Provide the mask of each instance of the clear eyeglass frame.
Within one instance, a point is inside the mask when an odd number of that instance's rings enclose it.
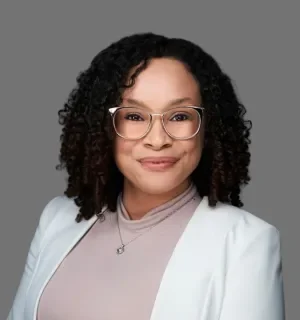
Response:
[[[177,140],[188,140],[196,136],[200,130],[203,118],[203,115],[205,108],[201,106],[196,106],[190,105],[192,106],[176,107],[168,110],[168,111],[161,113],[151,113],[147,112],[148,116],[149,114],[150,122],[148,128],[144,134],[137,138],[129,138],[122,135],[117,131],[115,123],[115,115],[118,110],[123,109],[130,109],[134,107],[132,107],[122,106],[109,108],[108,110],[112,118],[113,126],[115,131],[118,136],[124,139],[129,140],[139,140],[145,137],[150,131],[153,125],[153,117],[158,116],[161,118],[161,122],[164,130],[172,139]],[[189,137],[181,138],[176,137],[169,133],[166,128],[163,119],[165,114],[169,112],[171,110],[181,109],[184,108],[191,108],[199,112],[197,112],[197,113],[199,117],[199,124],[197,129],[195,133]]]

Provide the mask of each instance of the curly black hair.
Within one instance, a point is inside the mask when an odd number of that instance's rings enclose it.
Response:
[[[204,147],[200,163],[192,174],[192,179],[198,190],[200,196],[208,196],[209,206],[214,206],[219,202],[227,203],[239,207],[243,206],[240,196],[242,186],[248,184],[250,180],[249,173],[250,155],[249,148],[252,122],[244,119],[246,111],[244,106],[239,100],[230,79],[222,70],[214,58],[197,45],[187,40],[176,38],[170,38],[149,32],[127,36],[113,43],[94,57],[88,69],[79,73],[76,86],[69,95],[67,100],[62,109],[58,111],[59,122],[62,126],[61,141],[58,170],[66,169],[68,176],[67,188],[64,193],[68,198],[73,198],[79,209],[76,221],[87,220],[97,213],[105,206],[112,211],[116,210],[117,198],[123,186],[123,176],[116,166],[113,155],[113,139],[114,133],[108,109],[119,105],[122,101],[122,94],[126,88],[133,86],[136,78],[147,66],[151,59],[163,57],[175,58],[183,63],[198,81],[206,118]]]

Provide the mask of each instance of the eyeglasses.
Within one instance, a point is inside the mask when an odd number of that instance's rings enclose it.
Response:
[[[188,106],[186,107],[179,107],[173,108],[163,113],[148,113],[143,109],[135,107],[120,107],[110,108],[108,112],[112,115],[114,129],[119,136],[125,139],[132,140],[137,140],[146,136],[149,132],[153,124],[153,120],[154,116],[159,116],[161,119],[162,125],[165,131],[171,138],[179,140],[186,140],[192,138],[199,132],[202,122],[204,107]]]

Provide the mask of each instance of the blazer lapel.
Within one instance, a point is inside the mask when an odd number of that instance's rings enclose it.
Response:
[[[39,257],[31,285],[28,290],[27,295],[26,309],[25,311],[26,319],[31,320],[37,320],[37,311],[40,298],[45,287],[52,276],[63,260],[72,249],[96,221],[99,217],[95,216],[86,222],[86,220],[79,223],[75,223],[74,214],[70,215],[66,214],[67,219],[73,219],[66,224],[69,226],[58,231],[53,230],[54,238],[50,236],[51,242],[47,241],[45,246],[39,256]]]
[[[207,199],[205,196],[199,205],[176,246],[165,271],[156,299],[152,313],[151,320],[163,320],[167,319],[178,320],[187,319],[191,320],[206,319],[209,312],[207,291],[208,292],[213,269],[219,256],[225,234],[225,228],[226,222],[221,226],[223,221],[219,212],[209,208]],[[213,306],[213,310],[218,310],[218,306]]]

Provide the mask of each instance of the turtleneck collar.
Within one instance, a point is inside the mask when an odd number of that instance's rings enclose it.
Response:
[[[160,222],[175,213],[188,203],[191,201],[196,200],[200,197],[195,186],[196,185],[191,184],[184,192],[173,199],[151,210],[144,215],[141,219],[137,220],[131,220],[129,215],[123,203],[122,198],[122,193],[118,198],[117,209],[117,213],[119,221],[120,227],[124,229],[129,229],[133,231],[141,231],[159,223]]]

